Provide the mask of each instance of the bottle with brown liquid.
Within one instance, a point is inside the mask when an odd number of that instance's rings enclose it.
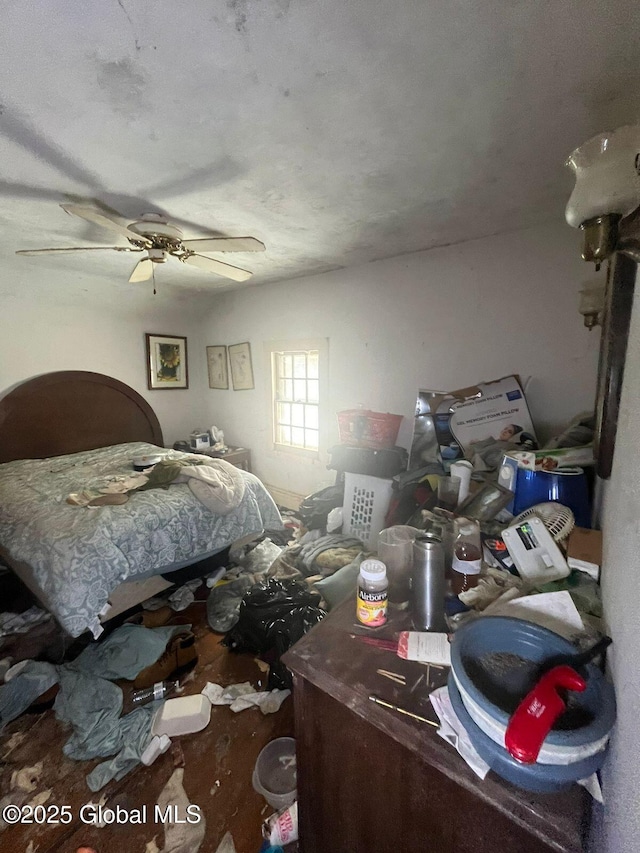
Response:
[[[462,517],[455,520],[455,536],[451,569],[453,595],[458,595],[462,592],[477,586],[480,574],[482,561],[482,553],[479,523],[476,521]]]

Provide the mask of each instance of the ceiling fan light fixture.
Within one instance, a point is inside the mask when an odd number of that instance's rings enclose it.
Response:
[[[253,273],[242,268],[199,254],[199,252],[260,252],[265,250],[265,244],[253,237],[212,237],[184,240],[182,230],[167,221],[162,214],[147,213],[128,225],[124,224],[127,220],[119,214],[113,218],[101,210],[83,205],[66,204],[60,206],[68,213],[118,233],[129,241],[129,246],[99,247],[66,247],[31,250],[19,250],[17,254],[33,254],[67,252],[96,251],[106,248],[121,252],[146,252],[147,256],[138,262],[129,279],[130,282],[146,281],[154,275],[154,264],[165,263],[169,255],[184,263],[206,272],[236,281],[246,281]]]

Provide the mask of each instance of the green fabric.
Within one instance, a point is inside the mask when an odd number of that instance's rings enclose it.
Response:
[[[365,556],[365,552],[360,552],[356,558],[350,563],[338,570],[334,574],[315,583],[314,586],[321,594],[326,604],[329,611],[351,594],[355,600],[360,564]]]
[[[182,468],[190,466],[203,464],[203,460],[186,459],[188,460],[162,460],[155,465],[148,474],[148,481],[135,491],[141,491],[156,488],[162,488],[167,489],[180,473]]]

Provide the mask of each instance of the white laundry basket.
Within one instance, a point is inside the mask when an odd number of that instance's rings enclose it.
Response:
[[[343,510],[343,532],[360,538],[370,549],[376,550],[377,535],[385,527],[385,517],[388,510],[392,494],[392,480],[379,478],[367,475],[349,473],[345,473],[345,488]]]

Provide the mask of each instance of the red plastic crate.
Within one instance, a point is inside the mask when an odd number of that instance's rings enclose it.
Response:
[[[356,410],[345,410],[337,413],[341,443],[354,446],[378,449],[394,447],[403,416],[358,409]]]

